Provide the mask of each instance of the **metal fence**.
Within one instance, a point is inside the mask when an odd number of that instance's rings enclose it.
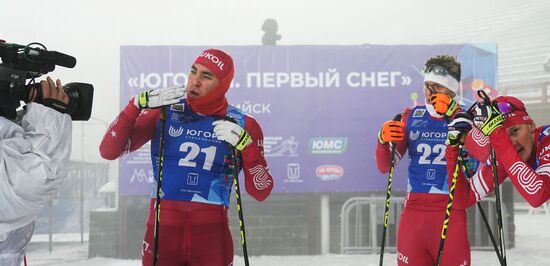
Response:
[[[374,253],[380,250],[381,237],[381,233],[383,229],[383,221],[385,201],[385,197],[372,196],[370,197],[355,197],[348,200],[342,205],[341,212],[341,254],[350,254]],[[468,220],[468,234],[472,250],[494,250],[480,213],[476,206],[472,206],[467,210]],[[395,252],[396,248],[397,228],[403,207],[404,197],[392,197],[391,201],[386,238],[385,250],[391,252]],[[494,198],[485,198],[480,202],[486,214],[488,221],[494,233],[496,233],[496,211]],[[508,212],[505,205],[501,204],[505,239],[508,243],[509,233]]]

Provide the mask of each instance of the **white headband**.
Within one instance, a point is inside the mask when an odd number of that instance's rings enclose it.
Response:
[[[435,82],[447,88],[452,91],[456,94],[458,92],[459,88],[459,83],[455,78],[450,75],[442,75],[436,74],[432,72],[430,72],[424,75],[424,82],[429,81]]]

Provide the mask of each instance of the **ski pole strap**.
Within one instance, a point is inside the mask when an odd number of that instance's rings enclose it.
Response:
[[[450,99],[449,105],[447,111],[445,112],[445,116],[447,117],[451,117],[458,108],[459,107],[457,103],[457,102],[452,99]]]
[[[148,106],[148,99],[149,91],[143,91],[138,94],[138,107],[141,108],[147,108]]]
[[[242,151],[246,146],[252,142],[252,139],[250,135],[247,131],[243,129],[239,140],[236,146],[235,147],[238,151]]]

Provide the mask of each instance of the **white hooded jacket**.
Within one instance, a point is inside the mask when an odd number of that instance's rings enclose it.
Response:
[[[39,214],[44,205],[61,182],[58,171],[69,159],[71,147],[72,125],[70,115],[62,114],[48,107],[35,103],[28,103],[26,113],[19,124],[0,116],[0,241],[11,231],[26,225],[33,221]]]

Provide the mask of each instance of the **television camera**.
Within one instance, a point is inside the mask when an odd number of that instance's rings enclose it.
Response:
[[[10,119],[16,118],[16,111],[20,106],[22,101],[26,103],[28,102],[29,93],[33,88],[37,88],[38,95],[34,102],[42,103],[42,92],[40,88],[40,83],[35,83],[35,78],[54,70],[56,65],[69,68],[73,68],[76,64],[76,59],[69,55],[54,51],[47,50],[45,46],[36,42],[25,45],[4,42],[0,39],[0,58],[2,62],[0,64],[0,114]],[[78,120],[85,121],[90,119],[93,99],[93,85],[85,83],[74,82],[63,85],[63,88],[69,98],[69,102],[66,113],[70,115],[73,120]],[[26,79],[30,79],[28,83]]]

